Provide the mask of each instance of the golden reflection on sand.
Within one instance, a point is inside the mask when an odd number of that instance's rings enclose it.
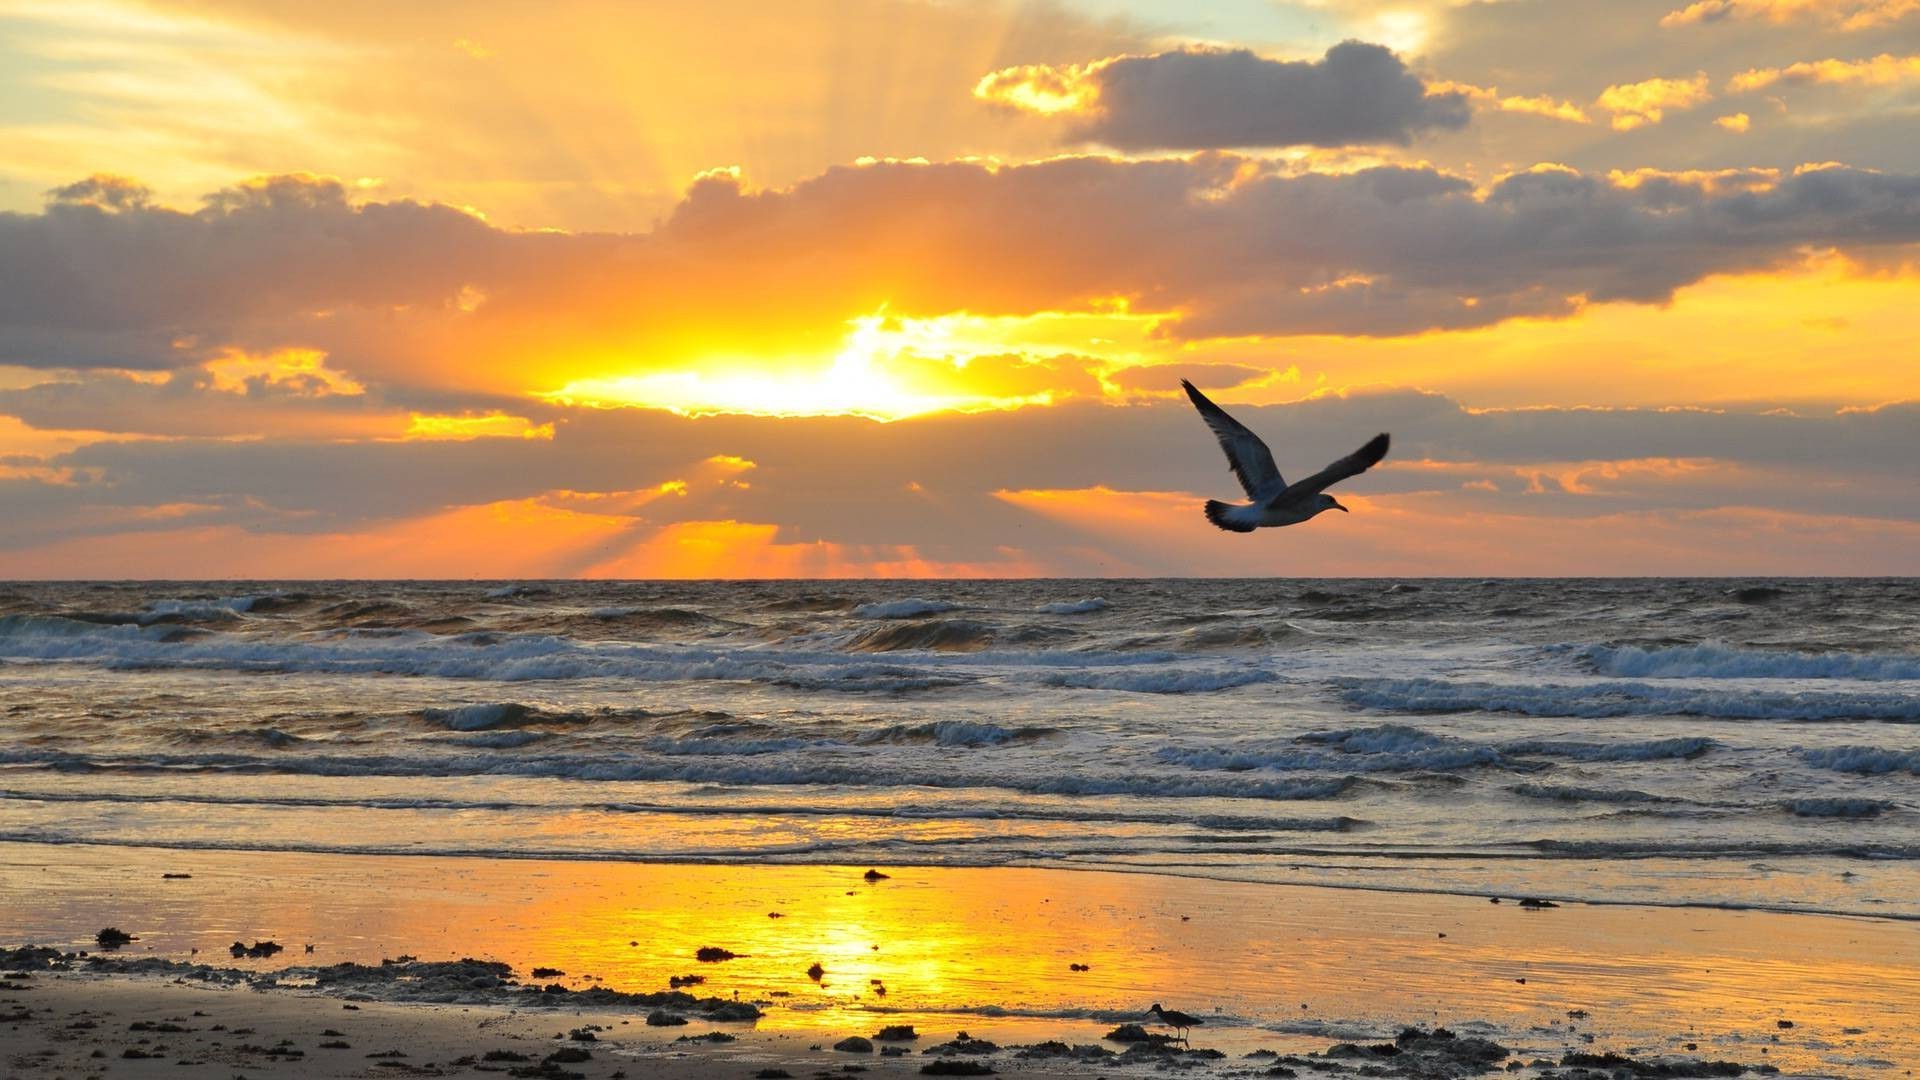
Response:
[[[1543,1053],[1616,1043],[1659,1052],[1693,1040],[1711,1055],[1789,1065],[1856,1046],[1880,1058],[1920,1064],[1909,1004],[1920,999],[1920,937],[1912,923],[1763,913],[1569,905],[1543,912],[1468,898],[1213,882],[1148,875],[1028,869],[885,868],[887,879],[865,881],[864,867],[668,865],[293,855],[0,845],[0,940],[81,943],[103,924],[130,928],[156,955],[220,957],[231,940],[271,937],[292,945],[284,963],[372,961],[406,952],[428,960],[472,956],[565,970],[562,984],[664,990],[671,976],[705,975],[704,994],[771,1002],[761,1030],[858,1034],[893,1020],[919,1021],[925,1030],[982,1029],[1035,1013],[1083,1040],[1158,999],[1203,1016],[1219,1014],[1296,1027],[1495,1022]],[[1227,1048],[1323,1044],[1327,1039],[1217,1023],[1198,1041]],[[741,955],[723,963],[697,963],[694,952],[712,945]],[[1591,1025],[1568,1023],[1570,1009],[1591,1013]],[[190,880],[161,881],[162,871],[192,873]]]

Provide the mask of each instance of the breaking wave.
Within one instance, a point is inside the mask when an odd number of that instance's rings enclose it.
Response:
[[[854,608],[853,615],[863,618],[886,619],[917,618],[960,610],[960,605],[948,602],[915,598],[910,598],[895,601],[879,602],[860,605]]]
[[[1920,656],[1895,654],[1821,653],[1736,648],[1716,643],[1658,648],[1594,645],[1579,649],[1577,656],[1599,674],[1631,678],[1847,679],[1865,681],[1920,680]]]
[[[1815,767],[1838,771],[1874,775],[1909,772],[1920,775],[1920,750],[1891,750],[1872,747],[1848,746],[1808,750],[1804,756],[1806,761]]]

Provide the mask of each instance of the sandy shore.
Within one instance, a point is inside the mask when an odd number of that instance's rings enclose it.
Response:
[[[1528,1060],[1488,1038],[1414,1029],[1378,1043],[1335,1043],[1320,1052],[1288,1053],[1259,1049],[1238,1055],[1149,1035],[1149,1041],[1118,1041],[1125,1027],[1091,1043],[1042,1042],[1004,1045],[970,1031],[934,1034],[899,1025],[826,1043],[795,1032],[755,1032],[750,1021],[706,1021],[699,1011],[567,1002],[534,1006],[423,1004],[369,1000],[366,993],[255,987],[236,969],[179,968],[130,974],[113,970],[123,963],[153,967],[150,961],[109,961],[98,967],[76,957],[51,963],[80,970],[11,970],[0,996],[0,1055],[9,1076],[91,1076],[276,1075],[308,1077],[437,1076],[488,1073],[555,1078],[644,1076],[773,1078],[791,1076],[1024,1074],[1069,1077],[1171,1071],[1226,1076],[1317,1076],[1452,1077],[1500,1071],[1531,1076],[1614,1077],[1616,1069],[1665,1076],[1724,1076],[1769,1072],[1770,1066],[1679,1057],[1643,1062],[1591,1051]],[[435,964],[404,964],[410,976]],[[661,1024],[668,1015],[688,1023]]]
[[[1920,935],[1910,923],[1767,913],[1564,905],[1535,909],[1487,899],[1234,884],[1145,875],[1018,869],[889,868],[869,881],[863,867],[635,865],[0,845],[0,944],[55,948],[21,955],[0,992],[0,1063],[14,1076],[258,1075],[369,1076],[535,1069],[558,1050],[585,1050],[591,1058],[525,1074],[748,1076],[767,1068],[801,1076],[861,1069],[912,1074],[945,1057],[1009,1071],[1082,1076],[1192,1068],[1211,1074],[1466,1075],[1485,1070],[1569,1076],[1612,1053],[1684,1076],[1713,1060],[1807,1076],[1900,1076],[1920,1064],[1912,1002],[1920,999]],[[1106,1038],[1142,1015],[1156,999],[1203,1018],[1185,1055]],[[899,1056],[834,1052],[832,1045],[898,1023],[918,1030]],[[1391,1050],[1333,1050],[1391,1044],[1404,1029],[1445,1026],[1457,1040],[1404,1040]],[[109,925],[139,937],[103,961],[92,938]],[[270,939],[286,947],[271,957],[231,957],[228,947]],[[737,955],[703,964],[695,953],[711,946]],[[1044,1043],[1101,1048],[1064,1056]],[[649,1027],[656,1011],[689,1022]],[[678,1042],[715,1030],[730,1040]]]

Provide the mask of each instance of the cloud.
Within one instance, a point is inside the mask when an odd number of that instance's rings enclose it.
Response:
[[[716,573],[728,564],[824,573],[995,568],[1039,573],[1248,571],[1272,550],[1217,545],[1196,512],[1197,500],[1232,490],[1219,450],[1184,401],[1127,407],[1073,404],[1051,409],[932,417],[884,425],[857,418],[682,417],[657,411],[580,411],[557,416],[552,439],[495,438],[464,442],[244,443],[210,440],[96,445],[53,455],[47,465],[80,478],[68,484],[0,477],[0,496],[16,511],[0,521],[0,563],[10,574],[75,572],[92,565],[137,574],[188,572],[207,543],[258,553],[250,572],[353,574],[355,565],[428,574]],[[1612,535],[1587,549],[1589,573],[1655,571],[1664,545],[1669,573],[1708,565],[1739,524],[1774,532],[1756,536],[1774,573],[1838,566],[1912,573],[1912,551],[1893,542],[1920,529],[1920,482],[1908,466],[1920,444],[1920,403],[1822,415],[1647,409],[1469,410],[1440,395],[1396,392],[1320,396],[1284,406],[1231,405],[1237,416],[1270,437],[1283,470],[1298,475],[1350,450],[1359,432],[1393,431],[1395,454],[1342,494],[1356,504],[1355,527],[1289,532],[1289,549],[1368,573],[1423,566],[1434,572],[1517,572],[1531,549],[1511,537]]]
[[[253,0],[18,0],[0,4],[0,146],[0,209],[30,209],[43,189],[105,166],[138,177],[175,204],[239,175],[304,169],[348,177],[385,177],[390,191],[485,207],[498,223],[579,230],[644,228],[672,205],[688,177],[715,164],[738,163],[763,182],[788,184],[864,154],[945,157],[985,150],[1014,158],[1044,152],[1053,144],[1047,131],[1017,131],[964,93],[981,72],[1014,65],[1150,51],[1156,39],[1122,14],[1078,11],[1072,4],[1003,0],[961,4],[895,0],[704,0],[696,4],[609,4],[594,0],[463,0],[455,6],[369,2],[266,4]]]
[[[1726,86],[1730,93],[1752,92],[1779,84],[1884,87],[1920,81],[1920,55],[1905,57],[1881,54],[1871,58],[1851,61],[1836,59],[1795,63],[1788,66],[1750,69],[1731,78]]]
[[[1654,78],[1631,83],[1610,86],[1600,94],[1594,104],[1613,114],[1611,123],[1614,129],[1624,131],[1661,122],[1667,111],[1689,109],[1713,99],[1707,75],[1703,72],[1689,78]]]
[[[1482,87],[1471,84],[1447,81],[1429,84],[1429,92],[1442,90],[1461,94],[1478,106],[1502,111],[1533,115],[1575,124],[1591,123],[1591,118],[1583,108],[1573,102],[1557,99],[1549,95],[1502,95],[1496,87]]]
[[[55,203],[38,215],[0,214],[0,362],[48,369],[193,370],[237,348],[250,356],[309,349],[341,378],[395,393],[534,394],[593,377],[681,371],[707,357],[791,357],[808,348],[825,363],[844,347],[849,316],[884,309],[903,317],[1027,315],[1112,308],[1157,314],[1166,340],[1327,334],[1390,336],[1565,316],[1597,302],[1661,303],[1705,276],[1793,265],[1808,247],[1864,252],[1920,242],[1920,177],[1831,167],[1798,172],[1765,189],[1619,184],[1564,168],[1527,169],[1484,186],[1431,167],[1377,167],[1343,175],[1301,174],[1231,155],[1205,154],[1184,160],[1061,159],[1021,166],[885,163],[833,170],[787,190],[752,191],[730,176],[704,178],[651,234],[575,235],[503,231],[455,208],[404,201],[351,202],[337,181],[281,176],[218,193],[199,212]],[[1016,390],[1087,387],[1071,364],[1035,370],[1025,358],[988,362],[983,378]]]
[[[1026,65],[992,72],[975,85],[974,96],[989,103],[1066,121],[1067,139],[1129,150],[1316,146],[1405,145],[1424,132],[1464,128],[1471,114],[1464,94],[1427,85],[1385,46],[1350,40],[1333,47],[1318,61],[1280,61],[1263,58],[1248,50],[1186,50],[1113,58],[1075,66]]]
[[[1275,375],[1270,371],[1237,364],[1217,363],[1175,363],[1169,364],[1126,368],[1109,373],[1106,380],[1123,392],[1134,395],[1173,395],[1181,393],[1180,383],[1182,379],[1190,380],[1203,389],[1211,391],[1227,390]],[[1298,371],[1294,370],[1280,374],[1298,380]]]
[[[1661,26],[1671,28],[1717,22],[1723,20],[1757,20],[1778,24],[1802,20],[1820,22],[1848,32],[1884,26],[1920,11],[1920,0],[1697,0],[1687,6],[1670,12],[1659,21]]]
[[[1717,117],[1714,121],[1715,125],[1732,132],[1739,134],[1743,134],[1749,131],[1751,124],[1751,117],[1743,111]]]

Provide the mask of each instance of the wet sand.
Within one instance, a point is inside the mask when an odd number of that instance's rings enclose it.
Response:
[[[1323,1059],[1336,1043],[1381,1044],[1409,1026],[1446,1028],[1509,1050],[1489,1068],[1613,1052],[1644,1061],[1723,1060],[1782,1068],[1790,1075],[1899,1076],[1920,1064],[1911,1001],[1920,1000],[1920,932],[1911,923],[1754,912],[1563,905],[1536,911],[1487,899],[1234,884],[1150,875],[1020,869],[883,868],[888,877],[868,881],[863,867],[646,865],[0,845],[0,944],[94,951],[93,931],[113,925],[139,937],[101,967],[75,956],[68,971],[37,971],[0,991],[1,1058],[10,1075],[113,1075],[200,1075],[174,1063],[203,1060],[205,1075],[396,1075],[427,1066],[446,1074],[496,1067],[535,1068],[579,1027],[599,1025],[581,1074],[747,1076],[768,1067],[803,1076],[852,1064],[914,1074],[961,1031],[1003,1047],[978,1058],[997,1070],[1096,1074],[1186,1064],[1216,1072],[1262,1072],[1275,1062],[1244,1055],[1263,1049],[1294,1057],[1300,1075],[1362,1066],[1407,1073],[1422,1055]],[[1141,1015],[1154,1000],[1202,1017],[1191,1044],[1224,1057],[1020,1058],[1010,1047],[1053,1041],[1127,1051],[1104,1035]],[[315,976],[338,964],[379,965],[407,955],[426,965],[470,956],[511,966],[499,987],[454,991],[405,976],[382,984]],[[677,1008],[687,1026],[648,1028],[654,997],[688,974],[693,1001],[758,1003],[759,1019],[709,1022],[703,1007]],[[907,1023],[922,1035],[901,1058],[834,1053],[826,1046]],[[287,948],[271,958],[230,957],[230,945],[272,939]],[[675,1043],[712,1029],[736,1036],[730,1043]],[[486,1063],[489,1049],[528,1054],[529,1063]],[[736,958],[702,964],[701,947],[727,948]],[[135,1022],[197,1029],[134,1031]],[[268,1053],[284,1038],[301,1057]],[[165,1058],[120,1058],[128,1048]],[[391,1048],[408,1058],[368,1059]]]

